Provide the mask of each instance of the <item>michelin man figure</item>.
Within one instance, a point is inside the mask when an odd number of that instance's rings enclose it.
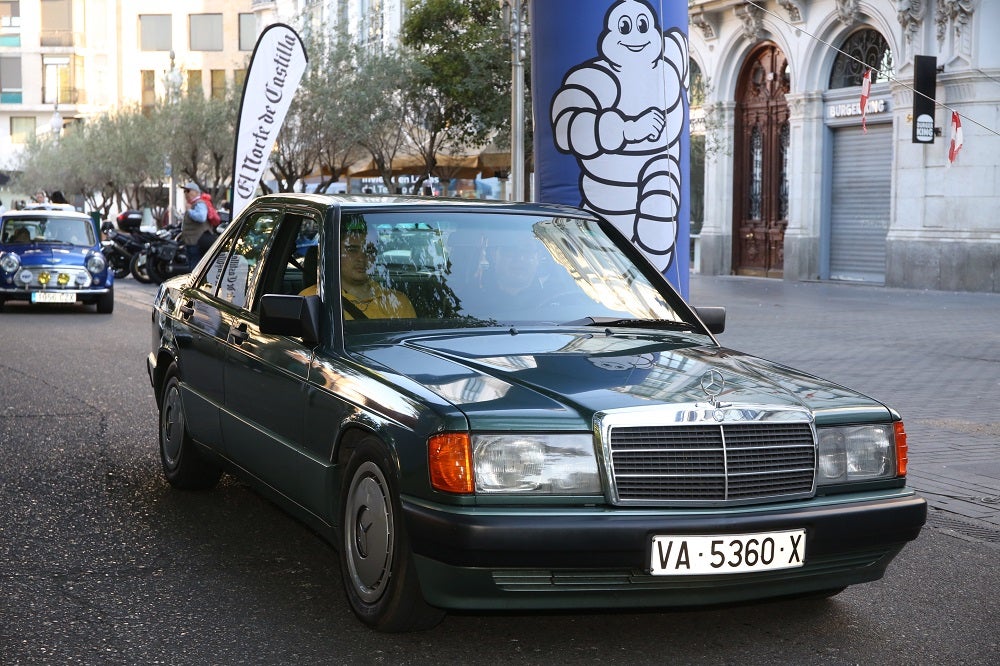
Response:
[[[688,69],[688,48],[685,34],[675,27],[661,32],[656,13],[646,0],[617,0],[608,10],[598,44],[598,57],[570,69],[552,100],[550,115],[557,149],[576,157],[580,168],[581,206],[603,215],[635,243],[662,273],[673,262],[681,200],[680,138],[684,127]]]

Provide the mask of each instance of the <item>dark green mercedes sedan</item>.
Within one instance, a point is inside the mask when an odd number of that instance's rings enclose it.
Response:
[[[533,609],[694,606],[801,595],[826,596],[882,576],[891,560],[924,525],[927,504],[906,486],[907,438],[899,414],[881,402],[802,372],[722,347],[713,336],[724,328],[724,309],[690,307],[610,224],[586,211],[553,205],[301,194],[260,196],[221,236],[192,273],[163,283],[154,302],[148,371],[159,409],[159,444],[165,478],[178,489],[211,489],[224,471],[236,474],[330,540],[338,550],[348,602],[362,622],[387,632],[434,626],[448,609]]]

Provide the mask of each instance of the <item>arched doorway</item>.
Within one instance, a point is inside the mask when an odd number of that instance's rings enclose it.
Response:
[[[762,43],[750,54],[738,79],[736,99],[734,170],[733,273],[741,275],[781,277],[783,272],[783,245],[788,212],[788,185],[787,162],[789,142],[788,106],[785,97],[791,87],[787,58],[774,43]]]

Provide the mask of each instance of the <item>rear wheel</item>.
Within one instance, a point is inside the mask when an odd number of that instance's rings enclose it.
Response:
[[[148,257],[145,252],[137,252],[132,258],[130,262],[129,269],[132,276],[139,282],[147,284],[153,282],[148,273],[147,264]]]
[[[358,443],[351,453],[345,472],[346,484],[342,492],[342,518],[343,533],[340,551],[341,568],[347,597],[353,611],[360,620],[371,627],[384,632],[414,631],[433,627],[443,619],[444,612],[427,604],[424,600],[418,582],[407,537],[403,526],[398,490],[391,472],[393,468],[385,448],[376,438],[368,437]]]
[[[182,403],[176,366],[172,366],[168,371],[160,402],[159,423],[159,441],[162,466],[165,476],[170,484],[176,488],[194,490],[210,489],[216,485],[221,475],[221,468],[205,460],[187,431],[185,411]]]

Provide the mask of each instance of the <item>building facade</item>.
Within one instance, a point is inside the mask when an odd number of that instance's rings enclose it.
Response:
[[[705,144],[704,213],[700,235],[700,269],[702,273],[751,275],[799,280],[837,280],[943,290],[1000,291],[1000,43],[992,34],[1000,23],[1000,2],[977,0],[691,0],[689,37],[693,71],[700,71],[704,84],[702,108],[692,110]],[[933,124],[941,133],[930,143],[913,143],[914,62],[917,55],[936,57],[937,68]],[[965,143],[953,165],[948,160],[952,109],[960,114]],[[870,69],[872,83],[863,118],[860,101],[863,70]]]
[[[21,149],[29,136],[59,131],[65,126],[128,104],[153,105],[172,90],[201,91],[207,96],[223,96],[227,86],[241,86],[248,60],[262,26],[250,0],[175,0],[168,4],[153,0],[28,0],[16,1],[0,0],[0,170],[15,169]]]

